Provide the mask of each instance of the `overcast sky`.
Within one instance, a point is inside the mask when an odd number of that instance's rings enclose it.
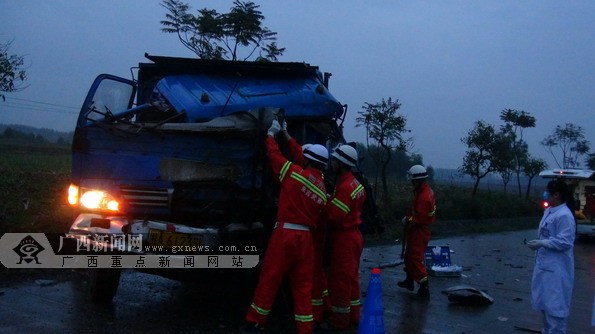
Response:
[[[396,1],[306,0],[302,1],[254,0],[265,17],[265,26],[278,33],[278,45],[287,49],[280,61],[306,62],[332,74],[329,90],[342,103],[348,105],[346,139],[365,142],[365,130],[354,127],[356,117],[366,102],[375,103],[390,97],[399,100],[414,142],[414,152],[423,155],[425,164],[440,168],[456,168],[461,165],[466,148],[460,141],[479,119],[500,127],[500,111],[507,108],[527,111],[537,119],[537,127],[525,131],[531,154],[546,160],[552,168],[557,167],[539,142],[554,131],[556,125],[571,123],[582,126],[591,145],[591,152],[595,151],[595,1],[503,1]],[[130,78],[130,67],[145,61],[144,54],[190,57],[195,55],[180,44],[175,35],[162,33],[159,21],[164,19],[166,13],[159,0],[45,1],[21,0],[0,0],[0,41],[13,40],[10,53],[25,55],[29,86],[21,92],[7,94],[6,102],[0,101],[0,123],[14,123],[67,131],[73,130],[79,108],[93,79],[100,73],[108,73]],[[233,4],[232,0],[187,1],[195,11],[206,6],[226,13]]]

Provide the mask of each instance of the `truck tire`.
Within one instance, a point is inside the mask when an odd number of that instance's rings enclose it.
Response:
[[[111,302],[117,291],[119,284],[121,273],[121,269],[113,269],[91,269],[89,272],[89,283],[91,296],[91,300],[95,303],[102,304]]]

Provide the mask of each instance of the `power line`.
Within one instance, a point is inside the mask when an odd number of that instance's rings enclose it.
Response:
[[[36,112],[46,112],[66,114],[75,115],[79,112],[56,109],[46,108],[42,106],[31,105],[21,104],[10,102],[3,102],[1,103],[0,104],[0,108],[3,106],[13,110],[16,109],[29,111]]]
[[[46,105],[59,107],[77,110],[81,109],[80,108],[69,106],[62,105],[44,102],[37,101],[26,99],[11,97],[10,98],[9,96],[5,98],[8,100],[12,99],[22,101],[33,103],[41,104]]]

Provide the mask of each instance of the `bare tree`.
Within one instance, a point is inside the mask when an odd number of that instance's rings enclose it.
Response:
[[[564,127],[559,125],[555,127],[554,133],[543,139],[541,143],[550,154],[551,154],[559,168],[574,168],[579,166],[579,157],[588,154],[590,147],[590,143],[585,138],[583,127],[570,123],[566,123]],[[554,148],[558,148],[562,155],[561,164],[554,152]]]
[[[13,54],[9,54],[9,51],[12,41],[4,43],[0,43],[0,97],[5,102],[5,97],[4,93],[19,91],[25,88],[26,72],[24,66],[24,56],[21,56]]]

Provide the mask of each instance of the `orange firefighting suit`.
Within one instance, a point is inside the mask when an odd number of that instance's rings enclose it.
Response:
[[[323,259],[325,247],[326,233],[326,223],[324,219],[319,219],[316,227],[312,232],[314,256],[314,261],[312,289],[312,305],[314,321],[318,323],[322,322],[324,314],[330,307],[329,293],[327,286],[327,279],[326,274],[323,268]],[[301,166],[304,164],[303,153],[303,149],[294,138],[289,138],[288,143],[289,153],[293,162]]]
[[[305,169],[289,161],[282,155],[274,138],[267,136],[266,143],[267,152],[273,172],[277,175],[280,183],[279,206],[276,226],[272,234],[263,260],[259,282],[256,289],[253,301],[246,315],[246,320],[264,325],[270,312],[278,290],[284,277],[288,277],[293,297],[294,316],[298,333],[311,333],[313,329],[313,318],[311,300],[311,294],[313,270],[313,249],[311,229],[315,228],[318,219],[326,203],[326,195],[322,171],[309,168]]]
[[[414,199],[408,212],[409,224],[406,230],[406,249],[404,255],[404,269],[408,277],[419,283],[427,279],[428,273],[423,263],[427,246],[430,239],[430,225],[433,224],[436,218],[436,205],[433,191],[426,182],[423,182],[418,189],[414,190]]]
[[[328,280],[329,293],[331,304],[331,314],[329,320],[331,326],[338,329],[347,329],[350,323],[359,324],[361,304],[360,300],[359,265],[363,247],[363,238],[359,230],[359,225],[361,221],[361,213],[365,198],[364,188],[354,176],[351,171],[347,171],[338,177],[334,193],[329,200],[325,212],[325,216],[329,229],[328,241],[330,245],[330,264]]]
[[[326,223],[324,219],[320,219],[317,224],[317,228],[312,232],[314,251],[314,260],[312,294],[312,302],[314,321],[320,323],[323,321],[324,313],[330,309],[330,304],[327,280],[327,276],[323,267],[323,261],[326,242]]]

